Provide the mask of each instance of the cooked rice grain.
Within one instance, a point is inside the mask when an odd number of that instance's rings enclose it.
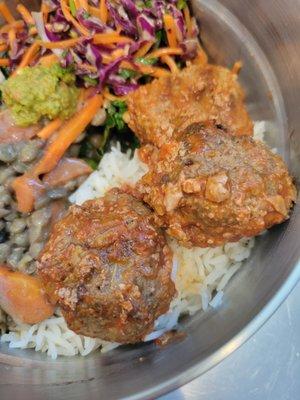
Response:
[[[185,314],[191,315],[200,310],[206,311],[209,306],[216,308],[222,303],[223,291],[229,281],[242,265],[243,261],[249,258],[251,250],[254,245],[254,239],[243,239],[236,243],[231,243],[215,248],[199,248],[187,249],[177,244],[175,240],[169,240],[174,253],[174,260],[173,277],[175,281],[178,294],[171,304],[169,312],[158,319],[155,324],[155,329],[144,341],[152,340],[176,326],[180,315]],[[69,330],[63,317],[59,313],[51,318],[33,326],[10,324],[9,328],[10,332],[1,336],[1,342],[7,342],[11,348],[32,348],[36,351],[45,352],[54,359],[59,355],[72,356],[79,354],[84,357],[97,349],[106,352],[118,346],[118,344],[80,336]],[[134,185],[147,171],[147,166],[140,162],[137,151],[131,159],[132,152],[122,153],[118,142],[109,152],[105,154],[99,166],[70,198],[71,203],[81,204],[87,200],[103,196],[111,188],[125,184]],[[262,141],[268,125],[264,122],[257,122],[255,126],[254,136]]]

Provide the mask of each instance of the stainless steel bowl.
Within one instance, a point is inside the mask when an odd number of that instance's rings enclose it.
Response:
[[[300,248],[299,244],[300,230],[300,208],[297,204],[290,221],[276,228],[258,239],[255,251],[250,260],[227,287],[224,303],[219,310],[197,315],[182,322],[189,336],[182,342],[159,350],[150,344],[134,347],[122,348],[102,356],[95,354],[87,358],[61,358],[54,362],[31,351],[10,350],[2,344],[0,358],[0,399],[100,399],[111,399],[124,398],[137,399],[152,398],[187,382],[206,371],[233,351],[252,335],[271,315],[292,289],[300,276]],[[299,18],[300,0],[193,0],[194,13],[201,23],[203,41],[214,61],[230,66],[240,58],[244,63],[241,79],[247,89],[249,109],[255,120],[268,120],[273,128],[266,139],[272,147],[277,147],[288,163],[294,176],[299,179],[300,175],[300,27]]]

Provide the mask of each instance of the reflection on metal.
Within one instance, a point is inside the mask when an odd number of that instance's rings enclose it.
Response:
[[[300,391],[300,382],[298,378],[300,374],[300,316],[299,312],[300,296],[300,282],[287,299],[271,318],[249,341],[216,367],[178,390],[160,398],[159,400],[196,400],[200,399],[227,400],[259,400],[263,399],[290,400],[298,400]]]

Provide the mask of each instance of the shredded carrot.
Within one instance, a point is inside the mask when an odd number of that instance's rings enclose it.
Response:
[[[94,16],[97,17],[97,18],[102,20],[101,10],[99,8],[90,6],[89,9],[89,13]]]
[[[13,48],[16,38],[16,32],[14,28],[13,28],[8,32],[8,36],[10,48]]]
[[[103,104],[103,99],[101,95],[95,95],[95,96],[87,100],[85,106],[61,127],[56,137],[46,150],[45,154],[34,168],[34,174],[37,176],[50,172],[57,164],[65,152],[73,142],[77,139],[94,117],[96,113]]]
[[[114,51],[109,55],[104,53],[102,55],[102,63],[104,64],[108,64],[112,62],[118,58],[124,56],[126,53],[124,49],[118,49]]]
[[[153,42],[151,41],[146,43],[135,53],[135,57],[144,57],[146,55],[153,45]]]
[[[5,67],[10,65],[10,60],[8,59],[0,58],[0,65],[1,67]]]
[[[173,17],[169,14],[165,14],[163,18],[164,21],[164,25],[167,36],[169,46],[175,48],[173,47],[178,47],[178,43],[177,38],[178,36],[176,24]]]
[[[93,38],[93,43],[96,44],[102,44],[121,43],[130,43],[133,41],[132,39],[125,36],[121,36],[119,33],[115,32],[108,32],[110,33],[105,33],[95,34]]]
[[[192,61],[195,63],[201,65],[206,65],[208,61],[208,59],[207,55],[203,49],[200,45],[199,43],[198,46],[198,52],[196,58]]]
[[[78,31],[84,36],[89,36],[89,30],[82,26],[71,14],[69,8],[66,3],[65,0],[60,0],[60,3],[63,14],[67,21],[71,22]]]
[[[169,75],[169,72],[163,68],[150,66],[139,64],[139,70],[144,74],[150,75],[157,78],[164,77]]]
[[[162,48],[155,50],[147,55],[146,58],[158,58],[162,56],[169,55],[181,55],[183,54],[183,50],[181,48],[175,47],[176,48],[169,47],[171,48]]]
[[[16,22],[16,21],[11,12],[7,6],[2,0],[0,3],[0,12],[5,20],[10,24]]]
[[[82,39],[83,38],[77,38],[73,39],[69,39],[61,41],[53,42],[40,42],[40,45],[45,48],[48,49],[64,49],[76,46]]]
[[[79,0],[80,8],[82,8],[86,11],[88,11],[88,7],[89,8],[87,0]]]
[[[30,28],[29,31],[29,35],[33,36],[37,34],[38,32],[37,33],[37,28],[34,26]]]
[[[57,118],[44,127],[37,135],[39,137],[46,140],[56,131],[60,128],[63,122],[61,119]]]
[[[170,69],[170,70],[172,73],[176,73],[180,71],[179,70],[174,60],[171,56],[167,55],[165,55],[161,57],[162,62],[166,64]]]
[[[93,87],[91,87],[87,89],[83,88],[80,91],[80,95],[78,101],[78,103],[79,105],[86,102],[86,100],[95,95],[96,91],[97,90]]]
[[[55,54],[49,54],[51,55],[44,56],[39,59],[39,63],[40,65],[48,67],[56,63],[58,63],[59,59],[58,58]]]
[[[13,28],[17,30],[23,29],[25,25],[23,20],[19,20],[12,23],[8,24],[5,25],[0,28],[0,33],[7,33]]]
[[[103,99],[101,95],[96,95],[86,101],[85,106],[70,119],[63,124],[59,130],[57,121],[52,121],[51,126],[46,133],[39,132],[45,136],[51,136],[50,132],[58,129],[57,134],[47,148],[43,156],[35,166],[30,171],[14,180],[12,186],[16,195],[18,206],[18,210],[25,213],[30,213],[33,209],[36,195],[43,189],[39,182],[39,175],[45,174],[53,170],[69,147],[80,135],[93,119],[96,113],[103,104]]]
[[[86,71],[89,71],[91,73],[96,73],[98,72],[98,68],[89,64],[85,63],[80,63],[82,64],[77,65],[81,68]]]
[[[104,0],[100,0],[100,15],[102,22],[106,24],[108,19],[108,10],[106,5],[106,1]]]
[[[74,0],[75,6],[77,10],[80,8],[80,0]]]
[[[48,16],[50,12],[50,8],[49,7],[46,3],[42,2],[41,11],[43,15],[44,22],[45,24],[48,20]]]
[[[104,53],[102,55],[102,63],[104,64],[108,64],[112,62],[113,60],[113,58],[111,56]]]
[[[192,23],[189,8],[187,5],[183,10],[183,11],[185,22],[187,29],[187,36],[190,37],[192,32]]]
[[[18,4],[17,6],[17,10],[24,20],[28,25],[34,25],[34,20],[31,14],[27,8],[22,4]]]
[[[127,61],[122,61],[121,63],[121,67],[124,68],[128,69],[135,70],[143,74],[150,75],[154,77],[160,77],[167,76],[170,74],[169,73],[166,69],[158,67],[147,65],[142,64],[137,62],[133,64]]]
[[[0,44],[0,52],[2,52],[6,51],[8,47],[7,44],[3,43],[5,44]]]
[[[17,74],[21,69],[27,66],[32,62],[40,48],[40,42],[34,42],[27,50],[24,55],[22,60],[18,67],[14,72],[13,75]]]
[[[232,68],[232,72],[237,75],[237,73],[238,75],[243,66],[243,62],[240,60],[236,62],[235,62]]]
[[[125,49],[119,48],[121,49],[117,49],[115,50],[111,53],[112,59],[112,60],[116,60],[114,59],[124,56],[126,52]]]

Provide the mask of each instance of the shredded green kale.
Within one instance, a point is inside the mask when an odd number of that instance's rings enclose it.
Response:
[[[118,75],[125,79],[126,80],[130,79],[136,76],[136,71],[128,69],[120,69],[118,73]]]
[[[183,10],[187,5],[186,0],[178,0],[177,3],[177,7],[179,10]]]
[[[136,58],[136,61],[142,64],[147,65],[153,65],[157,63],[158,62],[158,58],[151,58],[140,57]]]

